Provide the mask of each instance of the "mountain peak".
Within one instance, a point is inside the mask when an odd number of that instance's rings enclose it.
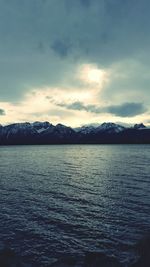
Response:
[[[33,127],[37,128],[41,128],[42,127],[47,128],[52,125],[53,124],[51,124],[47,121],[43,122],[37,121],[32,123]]]
[[[113,133],[113,132],[116,133],[117,133],[122,131],[126,128],[122,126],[111,122],[106,123],[105,121],[104,123],[103,123],[98,127],[97,128],[98,131],[105,131]]]
[[[142,123],[138,124],[136,124],[134,125],[134,129],[146,129],[146,126]]]

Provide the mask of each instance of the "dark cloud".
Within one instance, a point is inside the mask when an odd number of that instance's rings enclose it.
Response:
[[[60,56],[68,54],[68,46],[67,42],[62,40],[68,39],[76,50],[72,50],[72,56],[75,53],[85,58],[85,56],[105,64],[119,58],[132,54],[144,46],[148,46],[150,40],[149,35],[149,12],[150,4],[148,0],[131,0],[104,0],[101,1],[97,0],[64,0],[40,1],[28,0],[21,3],[18,1],[4,1],[0,0],[0,13],[1,17],[0,22],[0,31],[3,41],[5,41],[6,47],[12,47],[12,49],[17,51],[21,49],[23,53],[25,49],[34,49],[35,45],[41,43],[48,49],[50,45],[59,52],[60,50]],[[84,52],[88,50],[88,54]],[[68,11],[68,6],[70,7]]]
[[[80,0],[81,4],[86,7],[89,7],[91,3],[91,0]]]
[[[147,110],[143,104],[141,103],[124,103],[120,105],[114,105],[110,106],[107,108],[108,112],[117,116],[122,117],[133,117],[137,115],[145,113]]]
[[[83,103],[79,101],[77,101],[70,104],[66,104],[62,103],[56,104],[59,106],[64,107],[68,109],[82,111],[80,110],[84,110],[88,112],[97,113],[101,113],[102,111],[102,109],[93,105],[86,105]]]
[[[0,109],[0,116],[2,116],[6,114],[4,109]]]
[[[54,52],[60,56],[60,57],[64,57],[68,56],[71,51],[71,46],[68,42],[67,44],[67,40],[66,42],[61,40],[55,40],[53,44],[52,43],[51,47],[54,51]]]
[[[108,113],[121,117],[133,117],[137,115],[145,113],[147,110],[145,106],[141,103],[124,103],[120,105],[113,105],[104,107],[100,107],[93,105],[86,105],[79,101],[68,104],[56,104],[58,105],[65,108],[73,110],[84,110],[88,112],[97,113],[95,114],[102,113]]]
[[[78,101],[73,103],[72,103],[66,106],[68,109],[79,110],[86,110],[86,107],[82,102]]]
[[[62,107],[73,110],[86,110],[86,106],[81,102],[79,101],[77,101],[70,104],[60,103],[55,103],[56,105]]]

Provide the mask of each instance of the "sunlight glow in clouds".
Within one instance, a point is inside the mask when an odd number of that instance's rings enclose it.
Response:
[[[75,127],[86,124],[93,123],[101,123],[105,121],[113,121],[111,122],[121,121],[128,124],[128,117],[121,117],[111,114],[104,112],[99,113],[89,112],[84,109],[68,109],[67,106],[77,102],[82,104],[88,107],[88,105],[100,105],[100,100],[97,100],[97,95],[93,88],[94,87],[84,88],[73,88],[72,86],[70,93],[68,93],[68,89],[64,87],[44,87],[42,88],[31,88],[29,92],[25,94],[23,99],[19,103],[4,102],[0,102],[1,109],[4,109],[6,114],[0,117],[1,120],[0,123],[5,124],[16,122],[20,122],[31,121],[29,122],[38,121],[48,121],[54,124],[60,123],[70,126]],[[149,114],[139,114],[139,115],[130,119],[130,123],[143,122],[149,122]],[[101,107],[103,107],[105,103],[101,102]]]
[[[100,90],[101,89],[102,89],[105,84],[108,80],[108,72],[107,74],[106,70],[98,68],[96,65],[90,64],[85,64],[81,66],[79,71],[80,73],[79,75],[81,80],[85,83],[89,84],[90,85],[98,86]]]
[[[68,110],[60,104],[68,104],[73,102],[80,101],[86,103],[90,103],[95,101],[95,95],[93,91],[94,89],[89,88],[89,91],[84,88],[73,87],[69,88],[69,94],[68,92],[68,88],[62,87],[42,87],[40,88],[31,88],[24,96],[21,100],[16,103],[6,102],[0,102],[0,107],[6,111],[5,116],[0,116],[0,124],[7,124],[15,122],[34,121],[39,120],[43,121],[47,120],[55,124],[59,123],[63,123],[69,126],[70,125],[77,126],[85,121],[86,116],[88,119],[89,115],[84,111],[82,112],[83,114],[81,115],[81,111],[76,111]]]

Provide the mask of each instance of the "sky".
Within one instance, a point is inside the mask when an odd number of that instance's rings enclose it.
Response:
[[[0,0],[0,123],[4,125],[16,122],[48,121],[54,124],[60,123],[74,127],[86,124],[109,122],[129,123],[133,124],[142,122],[150,126],[150,18],[149,14],[150,6],[150,0]]]

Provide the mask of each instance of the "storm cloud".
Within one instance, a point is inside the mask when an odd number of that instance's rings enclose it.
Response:
[[[55,40],[53,44],[52,43],[51,47],[56,53],[57,54],[62,57],[64,57],[68,56],[68,55],[71,51],[71,44],[70,46],[69,42],[65,42],[62,40],[58,40],[60,39],[56,40]]]
[[[64,104],[62,103],[57,105],[73,110],[82,110],[98,114],[103,113],[108,113],[113,114],[120,117],[133,117],[146,112],[147,110],[147,108],[141,103],[125,103],[118,105],[113,105],[100,107],[95,105],[85,105],[84,103],[80,102],[74,102],[70,104]]]
[[[67,108],[68,109],[73,110],[84,111],[82,110],[89,112],[96,113],[100,113],[104,111],[105,110],[99,107],[94,106],[96,105],[86,105],[83,103],[79,101],[77,101],[70,104],[66,104],[62,103],[57,104],[58,106]]]
[[[131,117],[141,114],[145,113],[147,110],[145,106],[141,103],[125,103],[121,105],[119,105],[109,106],[107,109],[109,113],[111,113],[117,116],[124,117]]]

